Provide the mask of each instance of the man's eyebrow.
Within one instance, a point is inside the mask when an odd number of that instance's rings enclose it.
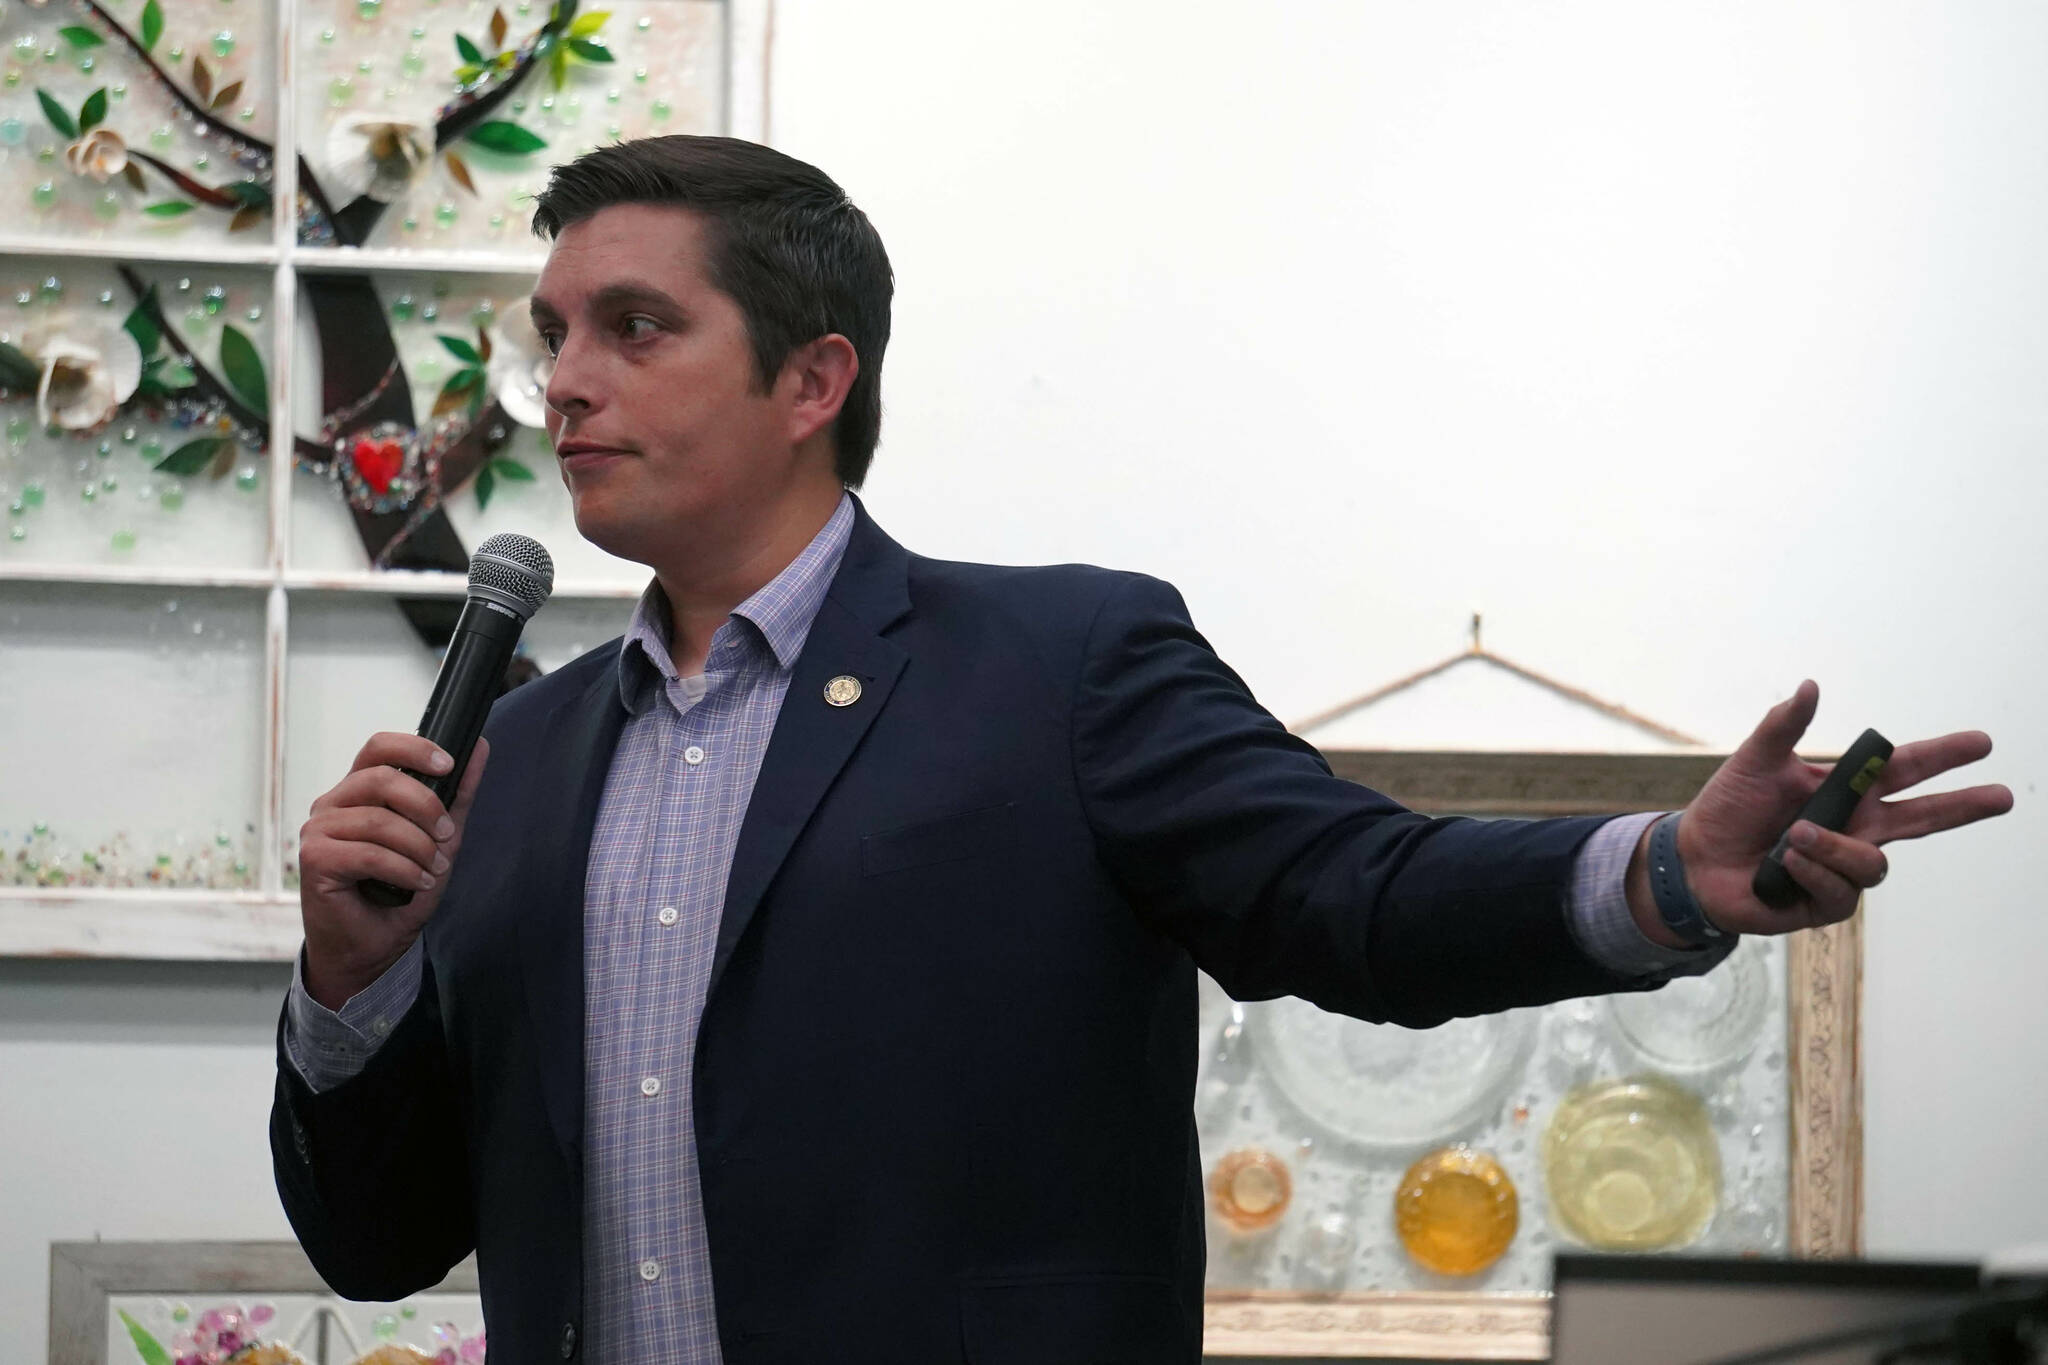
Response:
[[[589,297],[588,306],[595,311],[637,304],[671,312],[681,312],[681,307],[674,299],[659,290],[640,284],[621,283],[604,286]],[[530,313],[535,320],[560,321],[561,315],[548,301],[537,296],[530,300]]]

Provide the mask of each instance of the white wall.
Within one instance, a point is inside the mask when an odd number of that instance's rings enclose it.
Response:
[[[2048,501],[2048,134],[2048,10],[2035,3],[1309,3],[1261,6],[1154,0],[1048,7],[927,0],[780,0],[773,79],[775,142],[831,171],[882,228],[900,274],[886,439],[868,501],[889,528],[922,552],[1016,562],[1081,559],[1147,569],[1179,582],[1212,639],[1281,717],[1301,717],[1457,649],[1474,608],[1497,651],[1717,743],[1732,743],[1803,675],[1823,682],[1818,749],[1874,724],[1896,738],[1982,726],[2000,742],[1984,773],[2016,788],[2020,809],[1999,824],[1896,852],[1897,869],[1872,908],[1866,1052],[1870,1246],[1883,1254],[1966,1255],[2048,1235],[2048,1195],[2033,1163],[2048,1116],[2044,817],[2034,775],[2048,760],[2038,678],[2048,675],[2048,560],[2034,527]],[[41,1359],[50,1239],[283,1235],[262,1139],[279,969],[0,963],[0,1357]]]

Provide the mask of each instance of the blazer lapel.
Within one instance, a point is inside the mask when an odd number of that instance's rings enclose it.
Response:
[[[856,498],[856,519],[842,563],[807,637],[760,768],[734,853],[707,995],[716,991],[727,963],[794,842],[887,701],[909,655],[880,633],[908,611],[908,553],[876,527]],[[849,705],[833,705],[826,700],[827,683],[844,675],[859,680],[859,697]]]
[[[613,754],[626,716],[619,702],[616,663],[560,705],[546,722],[534,778],[536,842],[552,854],[539,860],[540,874],[518,922],[526,999],[538,1050],[548,1116],[572,1169],[579,1170],[584,1100],[585,983],[584,978],[584,903],[586,871],[594,826]]]

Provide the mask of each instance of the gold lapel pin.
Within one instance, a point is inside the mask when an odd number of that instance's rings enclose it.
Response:
[[[862,693],[862,688],[859,680],[851,675],[840,675],[831,679],[824,687],[824,698],[831,706],[844,707],[852,704],[858,700]]]

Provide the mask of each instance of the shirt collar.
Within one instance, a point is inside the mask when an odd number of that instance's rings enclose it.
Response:
[[[855,516],[851,495],[843,494],[833,514],[805,549],[776,577],[732,610],[729,621],[750,623],[780,669],[788,670],[795,664],[847,546]],[[670,648],[670,614],[666,596],[655,579],[641,595],[621,648],[620,697],[627,710],[637,712],[658,680],[673,680],[676,676]]]

